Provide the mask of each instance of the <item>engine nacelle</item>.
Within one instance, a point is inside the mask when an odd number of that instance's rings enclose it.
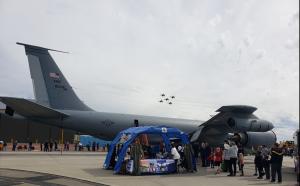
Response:
[[[262,145],[266,145],[267,147],[271,147],[276,141],[276,136],[274,132],[273,131],[269,131],[267,132],[252,132],[236,133],[231,139],[242,144],[244,146],[249,148],[254,147],[256,147]]]
[[[227,120],[227,122],[228,126],[234,130],[232,131],[239,132],[249,132],[247,131],[254,132],[266,132],[273,129],[274,127],[272,123],[268,121],[254,118],[247,119],[239,118],[234,118],[232,117]]]

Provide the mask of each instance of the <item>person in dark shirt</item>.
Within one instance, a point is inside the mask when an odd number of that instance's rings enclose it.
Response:
[[[209,155],[210,157],[211,152],[211,148],[207,142],[205,144],[205,148],[204,152],[206,163],[206,167],[210,166],[210,161],[208,159]]]
[[[239,143],[237,144],[238,150],[238,156],[241,152],[244,156],[244,150],[243,146]],[[239,170],[240,172],[242,168],[241,167],[241,163],[239,163],[239,157],[238,160],[238,164]]]
[[[258,175],[257,179],[263,179],[263,158],[261,152],[262,151],[257,151],[255,157],[254,162],[258,170],[259,176]]]
[[[266,176],[266,180],[270,180],[270,162],[269,157],[270,153],[270,149],[264,145],[262,147],[263,164],[263,168]]]
[[[30,140],[28,147],[28,151],[31,151],[33,149],[32,142]]]
[[[140,167],[140,160],[144,157],[144,153],[142,148],[142,144],[141,146],[139,139],[136,139],[134,143],[132,145],[130,149],[130,156],[133,161],[133,175],[139,175],[141,174]]]
[[[200,150],[200,154],[202,163],[202,167],[205,167],[206,165],[205,149],[205,142],[202,142],[201,145]]]
[[[49,143],[49,150],[50,152],[53,151],[53,144],[52,139]]]
[[[271,150],[271,161],[270,159],[271,167],[271,182],[275,182],[276,179],[275,178],[277,173],[278,179],[278,183],[281,183],[282,181],[282,176],[281,172],[282,166],[283,156],[283,152],[282,148],[280,148],[278,143],[275,143],[272,149]]]
[[[199,155],[198,157],[199,154],[199,144],[200,143],[197,142],[193,143],[192,147],[194,152],[194,156],[196,160],[197,163],[198,160]]]
[[[58,149],[58,145],[57,141],[54,141],[54,150],[57,151]]]
[[[49,150],[49,144],[47,140],[44,144],[44,152],[48,152]]]
[[[92,143],[92,151],[95,152],[96,150],[96,142],[94,140]]]

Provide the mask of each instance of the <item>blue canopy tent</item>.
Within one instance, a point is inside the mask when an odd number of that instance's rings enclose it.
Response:
[[[142,127],[135,127],[129,128],[120,132],[119,133],[111,143],[110,146],[108,154],[107,154],[105,162],[103,166],[104,170],[109,168],[113,152],[117,144],[122,143],[122,147],[117,156],[118,156],[117,161],[114,167],[114,172],[117,173],[120,171],[122,163],[126,154],[126,152],[130,144],[141,134],[157,134],[161,136],[165,145],[167,151],[169,152],[171,148],[170,139],[171,138],[177,138],[181,139],[183,145],[184,144],[189,144],[189,140],[188,135],[176,128],[172,128],[163,126],[144,126]]]

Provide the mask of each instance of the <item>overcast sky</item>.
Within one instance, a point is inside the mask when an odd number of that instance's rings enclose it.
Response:
[[[299,0],[255,0],[247,1],[225,0],[172,0],[148,1],[144,0],[96,1],[53,0],[45,1],[31,1],[0,0],[0,95],[33,98],[33,92],[27,60],[23,47],[15,44],[17,41],[70,52],[71,54],[51,53],[64,74],[82,100],[96,110],[110,112],[151,115],[206,120],[216,113],[214,111],[223,105],[244,104],[259,107],[255,115],[273,122],[279,139],[292,139],[292,134],[299,126]],[[177,96],[173,105],[158,102],[161,93]]]

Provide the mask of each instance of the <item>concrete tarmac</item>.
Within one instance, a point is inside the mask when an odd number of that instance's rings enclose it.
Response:
[[[98,185],[133,186],[138,186],[142,185],[149,186],[195,186],[228,186],[259,185],[269,186],[267,185],[273,185],[268,180],[257,180],[255,176],[253,176],[254,170],[253,157],[249,156],[245,157],[245,176],[241,177],[240,178],[239,173],[234,177],[227,177],[227,173],[222,173],[218,175],[215,175],[215,169],[205,168],[198,166],[198,172],[194,173],[187,173],[183,172],[178,174],[158,175],[133,176],[127,175],[116,175],[110,170],[101,169],[104,161],[106,153],[98,152],[63,152],[62,155],[58,152],[0,152],[0,185],[8,184],[13,180],[14,176],[20,181],[9,185],[21,185],[25,183],[32,185],[49,185],[49,183],[53,185]],[[286,186],[293,186],[297,185],[296,179],[296,175],[293,170],[293,160],[285,156],[283,166],[283,181],[281,185]],[[31,174],[36,174],[37,178],[42,177],[42,178],[46,177],[46,181],[41,179],[42,183],[36,182],[30,182],[31,180],[35,180]],[[24,173],[23,178],[19,176],[22,172]],[[16,170],[25,170],[31,172],[20,171]],[[29,182],[26,182],[26,178],[29,178]],[[6,175],[12,175],[9,177]]]

